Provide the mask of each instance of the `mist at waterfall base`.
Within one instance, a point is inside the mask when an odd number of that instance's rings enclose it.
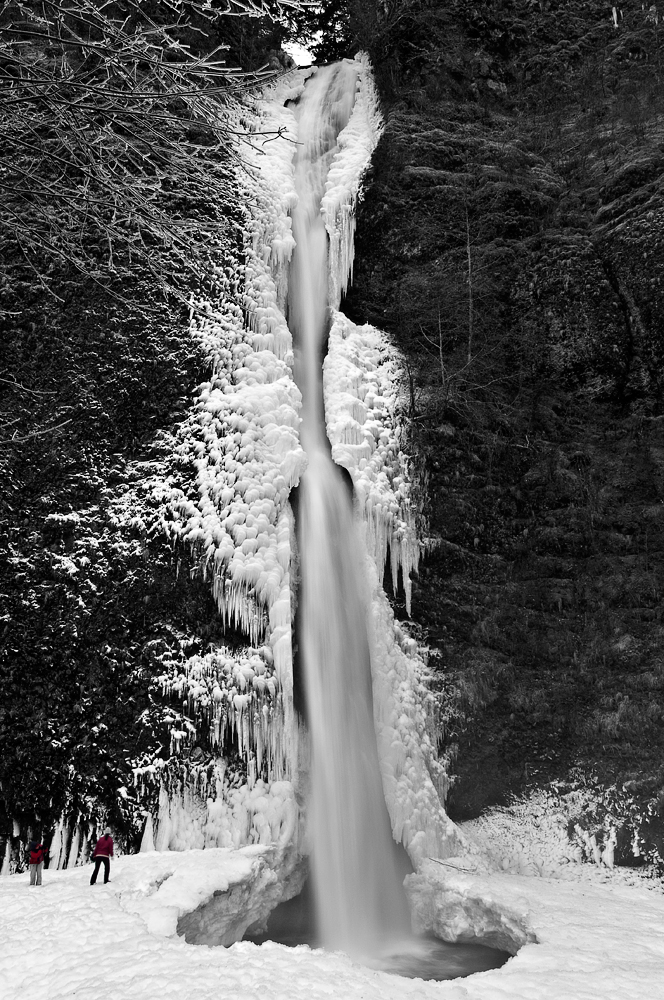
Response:
[[[299,587],[298,592],[299,651],[304,675],[307,718],[311,748],[309,819],[312,845],[310,890],[274,912],[267,937],[295,944],[305,942],[344,952],[361,961],[400,974],[442,979],[501,965],[505,957],[486,948],[462,961],[451,955],[465,950],[412,936],[407,905],[382,788],[373,717],[370,631],[368,627],[369,598],[364,570],[365,554],[350,495],[339,468],[333,463],[325,431],[322,367],[328,324],[328,248],[320,204],[337,137],[350,118],[356,93],[357,67],[350,60],[319,69],[308,82],[296,110],[299,128],[294,180],[299,200],[291,215],[295,245],[289,278],[288,321],[295,343],[295,377],[303,397],[301,441],[309,461],[301,483],[298,522]]]

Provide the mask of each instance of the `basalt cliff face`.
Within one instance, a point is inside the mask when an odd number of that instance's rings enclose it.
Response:
[[[387,330],[405,355],[404,404],[410,415],[410,452],[421,486],[423,523],[431,545],[413,584],[412,626],[427,644],[443,692],[444,748],[455,757],[449,812],[460,820],[549,782],[594,788],[595,812],[580,823],[601,826],[611,811],[621,827],[616,857],[628,863],[635,825],[655,852],[662,849],[663,633],[661,603],[664,568],[664,413],[662,399],[664,218],[661,11],[635,3],[615,12],[599,3],[410,4],[398,24],[377,18],[372,52],[387,119],[358,219],[353,286],[343,307],[355,322],[369,321]]]

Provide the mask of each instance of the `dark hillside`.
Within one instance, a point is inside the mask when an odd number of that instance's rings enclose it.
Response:
[[[442,679],[448,721],[444,747],[457,755],[449,806],[452,817],[465,818],[528,788],[554,779],[595,784],[620,800],[622,815],[642,816],[651,849],[662,848],[661,808],[664,690],[661,599],[664,580],[664,413],[662,402],[664,240],[662,175],[664,104],[660,77],[664,46],[661,11],[626,4],[616,19],[604,3],[402,3],[390,18],[379,12],[368,36],[357,14],[358,43],[371,48],[385,105],[386,123],[358,220],[354,282],[344,308],[357,321],[370,321],[392,333],[408,364],[413,459],[427,497],[428,532],[435,543],[414,585],[413,620],[430,645]]]

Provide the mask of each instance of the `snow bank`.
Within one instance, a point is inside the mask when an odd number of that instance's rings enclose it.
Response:
[[[113,884],[121,905],[126,912],[139,915],[150,933],[162,937],[175,936],[180,921],[207,904],[218,894],[224,894],[228,900],[226,926],[219,928],[222,936],[229,927],[229,938],[238,922],[243,922],[245,913],[253,914],[256,898],[261,899],[267,885],[278,884],[279,877],[271,865],[275,854],[265,849],[248,847],[241,851],[207,850],[203,860],[198,851],[140,854],[141,864],[136,864],[135,856],[118,859],[112,863]],[[234,939],[239,940],[247,926],[252,922],[250,917],[243,930]]]
[[[433,933],[439,939],[452,943],[468,943],[480,941],[487,946],[506,951],[514,956],[527,943],[537,943],[537,938],[530,925],[530,914],[525,897],[514,898],[505,892],[502,884],[494,886],[489,878],[469,878],[456,871],[451,863],[442,873],[434,861],[427,861],[417,874],[409,876],[405,880],[411,908],[413,928],[419,934]]]
[[[611,869],[614,864],[615,830],[609,832],[603,847],[599,846],[595,837],[578,827],[572,839],[568,833],[579,816],[590,803],[591,792],[578,790],[561,794],[551,787],[537,791],[507,807],[490,809],[476,820],[461,824],[468,846],[482,857],[489,869],[508,871],[516,874],[575,879],[580,878],[579,867],[587,860]]]

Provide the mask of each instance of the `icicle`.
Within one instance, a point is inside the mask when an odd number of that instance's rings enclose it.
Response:
[[[6,839],[4,857],[2,868],[0,872],[0,877],[8,876],[10,873],[11,845],[11,840],[8,836]]]
[[[155,850],[155,846],[153,836],[153,824],[152,815],[149,811],[146,816],[145,824],[140,847],[140,853],[151,852]]]
[[[351,279],[354,255],[355,207],[361,192],[361,179],[370,163],[371,156],[382,131],[382,118],[368,58],[364,53],[356,57],[360,85],[349,123],[337,138],[338,150],[331,164],[321,206],[321,210],[330,239],[329,254],[329,299],[333,308],[337,309]]]
[[[75,823],[70,846],[67,858],[66,866],[68,869],[75,867],[78,857],[81,834],[80,821],[80,816],[78,816]]]
[[[163,852],[169,849],[171,834],[171,821],[168,792],[162,787],[160,791],[158,820],[156,841],[154,845],[156,851]]]
[[[49,868],[56,869],[63,867],[64,857],[64,836],[66,828],[63,814],[58,822],[49,850]]]

